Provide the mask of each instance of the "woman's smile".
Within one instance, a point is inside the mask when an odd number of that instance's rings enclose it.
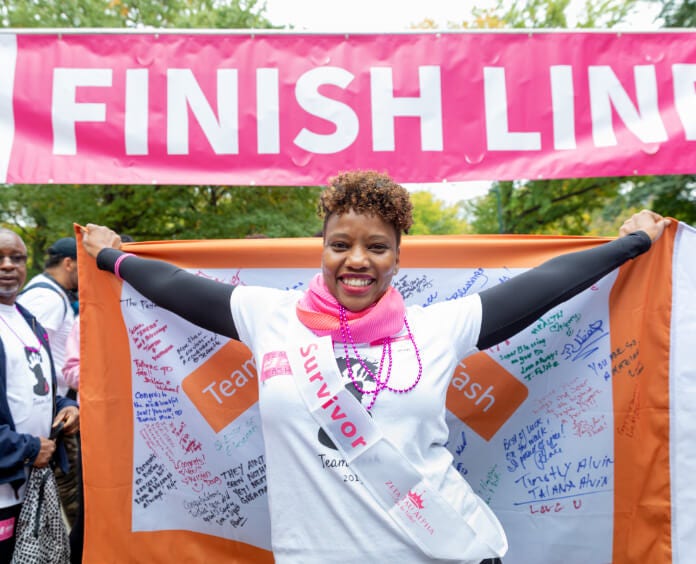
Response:
[[[345,276],[340,278],[339,277],[340,282],[346,286],[351,289],[358,289],[358,290],[367,288],[370,284],[374,283],[372,278],[360,278]]]

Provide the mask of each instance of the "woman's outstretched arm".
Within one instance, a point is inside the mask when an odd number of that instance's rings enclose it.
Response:
[[[647,251],[653,242],[659,238],[669,221],[652,212],[645,210],[626,221],[621,229],[619,238],[606,244],[588,250],[566,254],[550,260],[497,286],[485,290],[480,293],[482,305],[482,325],[477,345],[480,350],[495,345],[516,334],[535,321],[547,311],[585,290],[604,276],[627,261]]]
[[[170,311],[203,328],[237,340],[239,339],[230,308],[230,299],[234,286],[194,275],[174,265],[164,261],[141,258],[133,255],[126,255],[120,251],[120,237],[114,232],[106,227],[89,224],[83,236],[83,244],[88,253],[97,259],[97,264],[100,269],[114,272],[118,262],[118,275],[144,296],[159,306]]]

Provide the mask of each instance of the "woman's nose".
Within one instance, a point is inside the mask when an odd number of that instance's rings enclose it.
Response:
[[[356,246],[350,250],[346,261],[348,266],[355,268],[365,268],[367,265],[367,254],[365,249]]]

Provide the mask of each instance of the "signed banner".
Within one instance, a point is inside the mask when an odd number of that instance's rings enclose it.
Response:
[[[453,465],[498,515],[511,541],[505,563],[562,562],[569,564],[690,563],[696,551],[695,499],[696,423],[692,415],[696,396],[692,357],[696,341],[696,307],[692,298],[696,279],[696,231],[676,221],[652,250],[612,273],[581,294],[544,315],[515,338],[462,360],[452,376],[447,402]],[[259,369],[244,346],[201,329],[160,308],[111,275],[97,270],[93,260],[81,253],[80,268],[83,361],[81,391],[86,514],[86,564],[231,561],[247,563],[272,562],[264,448],[257,399]],[[403,240],[400,272],[394,283],[409,304],[425,305],[478,292],[558,254],[604,243],[606,239],[532,236],[492,236],[412,237]],[[319,267],[320,239],[128,243],[127,250],[140,256],[170,260],[195,274],[235,285],[258,285],[303,289]],[[342,461],[322,456],[313,462],[349,483],[357,478]],[[307,510],[298,498],[298,511]]]
[[[355,169],[383,170],[402,183],[695,173],[696,169],[696,31],[630,33],[573,31],[408,33],[398,34],[299,34],[256,30],[233,32],[131,32],[112,30],[82,33],[66,32],[0,32],[0,183],[294,185],[323,185],[336,171]]]

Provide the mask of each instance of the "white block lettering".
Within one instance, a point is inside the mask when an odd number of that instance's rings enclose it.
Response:
[[[148,116],[149,96],[148,69],[127,69],[126,74],[126,91],[125,134],[125,141],[126,155],[148,155],[148,129],[149,123]]]
[[[672,69],[675,97],[675,108],[682,124],[686,135],[686,140],[691,141],[696,140],[696,64],[674,64]]]
[[[112,83],[112,69],[54,68],[54,74],[52,100],[53,152],[57,155],[77,155],[77,147],[75,125],[79,122],[106,122],[106,106],[102,103],[78,103],[76,99],[77,87],[110,87]]]
[[[553,115],[554,148],[558,150],[576,149],[575,121],[574,88],[572,77],[572,66],[559,65],[550,67],[551,92]]]
[[[392,68],[371,68],[371,90],[373,145],[374,151],[395,151],[395,130],[394,121],[396,116],[409,116],[420,117],[421,147],[423,151],[443,151],[441,79],[439,66],[422,66],[418,68],[420,97],[394,97]]]
[[[484,97],[487,143],[488,150],[495,151],[537,151],[541,149],[541,136],[539,132],[510,132],[508,122],[508,105],[505,74],[505,69],[498,67],[484,67]]]
[[[654,65],[639,65],[634,67],[635,86],[638,109],[636,108],[611,68],[607,66],[592,66],[588,68],[590,93],[590,102],[594,144],[599,147],[616,146],[617,141],[613,125],[612,107],[629,130],[644,143],[655,143],[667,141],[667,134],[658,109],[657,82]]]
[[[236,69],[217,69],[217,118],[190,69],[167,69],[167,149],[169,154],[182,155],[189,154],[189,127],[188,108],[190,108],[209,142],[215,154],[238,154],[238,73]]]
[[[279,117],[280,113],[279,94],[279,73],[277,68],[261,68],[256,70],[257,84],[256,98],[257,104],[257,148],[259,154],[280,154],[280,136]]]
[[[326,84],[334,85],[345,89],[355,77],[347,70],[337,67],[320,67],[309,71],[300,76],[295,87],[295,93],[298,104],[310,114],[324,119],[334,124],[336,128],[334,132],[329,134],[319,134],[304,127],[295,138],[294,143],[306,151],[318,154],[328,154],[337,153],[347,148],[356,140],[359,130],[359,120],[353,109],[344,103],[328,98],[319,93],[320,86]]]

